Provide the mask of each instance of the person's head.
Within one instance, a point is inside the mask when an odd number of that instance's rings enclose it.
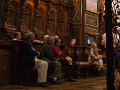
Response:
[[[76,39],[72,39],[71,41],[71,45],[74,46],[76,42]]]
[[[14,37],[18,40],[22,39],[21,38],[21,32],[16,32],[15,34],[14,32]]]
[[[54,45],[59,47],[61,44],[60,39],[58,38],[56,38],[54,44]]]
[[[47,44],[54,45],[54,41],[55,41],[53,36],[48,36],[50,37],[46,38],[46,42]]]
[[[97,48],[97,44],[94,42],[91,43],[91,48]]]
[[[26,33],[26,39],[30,42],[32,43],[33,42],[35,38],[35,34],[32,32],[28,32],[30,33]]]
[[[45,36],[44,34],[44,42],[46,42],[46,39],[50,36],[46,34]]]
[[[54,36],[55,40],[57,37],[59,40],[59,36],[57,35]]]

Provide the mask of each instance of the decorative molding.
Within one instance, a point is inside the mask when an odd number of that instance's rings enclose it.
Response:
[[[44,34],[44,25],[45,27],[44,23],[45,19],[44,21],[45,17],[44,19],[45,16],[45,12],[43,7],[41,6],[40,5],[37,9],[36,13],[37,13],[35,21],[35,33],[39,33]]]
[[[22,16],[21,25],[21,31],[23,32],[27,32],[31,31],[30,28],[31,28],[31,24],[32,12],[32,7],[31,3],[27,2],[25,2],[23,8]]]
[[[65,12],[61,11],[60,10],[59,17],[59,33],[58,31],[59,35],[61,35],[61,36],[65,34]]]
[[[48,12],[48,26],[49,34],[55,34],[55,15],[56,13],[54,12],[56,11],[50,8]]]
[[[86,14],[85,15],[85,25],[90,25],[91,26],[98,27],[98,17]]]
[[[8,2],[7,5],[7,11],[5,13],[5,27],[7,30],[11,30],[12,31],[17,30],[16,25],[16,21],[19,19],[17,18],[18,12],[18,1],[16,0],[12,0]]]
[[[99,35],[99,33],[97,29],[96,29],[85,27],[85,33],[87,33],[93,35]]]
[[[73,18],[72,22],[74,23],[78,23],[81,24],[82,22],[82,9],[83,5],[82,4],[82,0],[73,0],[74,11],[73,14]]]

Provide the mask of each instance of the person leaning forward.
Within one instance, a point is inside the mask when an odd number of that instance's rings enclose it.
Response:
[[[23,68],[30,69],[34,68],[37,69],[38,73],[38,78],[37,85],[44,87],[45,87],[49,86],[45,83],[47,80],[46,81],[47,77],[48,63],[45,61],[37,59],[38,56],[40,56],[40,52],[37,51],[33,48],[31,43],[32,43],[35,38],[35,36],[33,32],[30,32],[26,34],[26,40],[23,41],[20,47],[20,67]]]

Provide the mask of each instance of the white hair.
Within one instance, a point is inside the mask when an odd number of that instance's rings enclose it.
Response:
[[[50,36],[46,34],[45,36],[44,34],[44,40],[45,40]]]
[[[46,43],[51,44],[51,42],[55,39],[53,38],[55,37],[51,36],[46,39]]]
[[[29,32],[27,33],[26,34],[26,39],[32,38],[31,37],[35,34],[33,32]]]
[[[76,43],[76,39],[72,39],[71,42],[75,41]]]

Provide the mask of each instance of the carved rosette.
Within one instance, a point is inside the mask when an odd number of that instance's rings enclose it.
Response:
[[[35,33],[44,33],[44,15],[45,11],[44,13],[44,8],[40,6],[40,8],[39,6],[37,10],[36,14],[37,12],[35,23]]]

